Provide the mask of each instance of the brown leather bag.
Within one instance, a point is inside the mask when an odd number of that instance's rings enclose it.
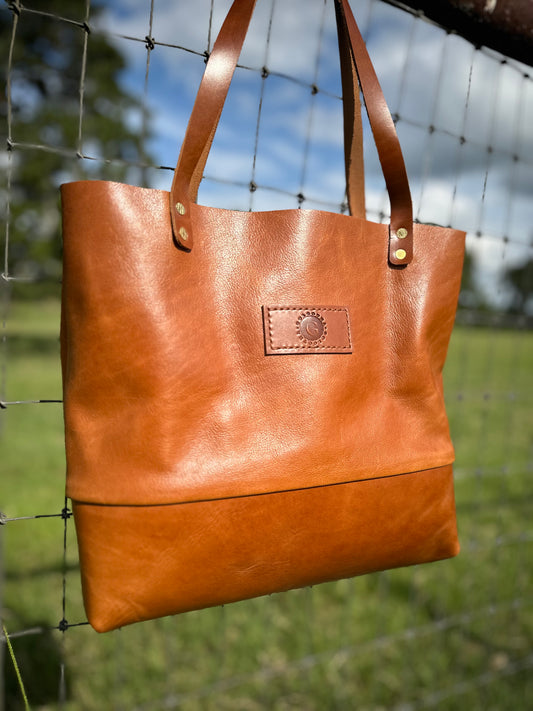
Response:
[[[108,182],[86,181],[62,185],[64,248],[62,342],[67,464],[67,494],[72,500],[79,545],[83,592],[89,622],[102,632],[138,621],[384,569],[447,558],[458,553],[452,474],[453,450],[444,406],[441,374],[456,310],[464,248],[464,232],[413,223],[409,186],[396,132],[364,44],[346,0],[335,0],[343,78],[347,180],[352,215],[300,209],[265,212],[241,212],[198,206],[195,195],[256,0],[235,0],[213,49],[188,126],[170,193]],[[390,225],[366,221],[363,213],[360,120],[356,66],[390,199]]]

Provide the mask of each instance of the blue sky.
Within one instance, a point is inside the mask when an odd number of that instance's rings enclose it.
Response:
[[[475,233],[481,231],[488,240],[469,236],[468,247],[476,256],[488,290],[504,266],[521,263],[531,255],[532,232],[523,226],[532,224],[533,148],[533,82],[522,77],[527,68],[512,62],[502,66],[489,52],[474,52],[470,44],[385,4],[369,0],[353,0],[352,7],[363,32],[390,109],[404,119],[397,123],[411,184],[416,216],[422,221],[448,224]],[[257,70],[266,65],[273,72],[292,75],[305,86],[271,75],[265,82],[263,108],[254,174],[252,170],[257,114],[262,81],[258,71],[237,71],[206,170],[206,176],[248,184],[252,177],[258,185],[306,195],[305,207],[324,207],[322,203],[331,203],[330,210],[342,202],[344,189],[340,87],[333,3],[320,0],[276,0],[272,11],[272,0],[259,0],[240,62]],[[151,53],[147,95],[154,137],[150,146],[157,164],[174,166],[204,65],[200,56],[158,45]],[[122,35],[141,38],[149,33],[150,9],[149,0],[116,0],[108,3],[97,28],[112,34],[114,42],[129,61],[122,81],[134,95],[144,96],[146,49],[142,43],[118,37]],[[176,44],[203,53],[207,48],[211,0],[155,0],[152,33],[156,42]],[[238,209],[295,208],[295,197],[266,189],[255,192],[206,179],[202,183],[199,202]],[[371,138],[368,134],[365,139],[368,218],[389,208]],[[230,5],[229,0],[213,0],[212,41]],[[153,187],[168,188],[172,177],[169,171],[153,172]],[[307,85],[316,83],[321,90],[313,97]],[[308,129],[309,135],[306,169],[302,171]],[[265,41],[272,12],[270,43]],[[466,144],[459,146],[456,135],[465,136]],[[426,126],[434,125],[436,130],[430,135]]]

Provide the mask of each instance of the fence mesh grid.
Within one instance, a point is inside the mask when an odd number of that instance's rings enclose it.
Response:
[[[533,695],[531,678],[533,623],[529,562],[533,537],[529,516],[533,446],[531,436],[532,260],[533,82],[529,68],[465,40],[389,3],[366,0],[354,7],[399,131],[409,172],[417,220],[467,229],[467,257],[458,317],[445,372],[447,404],[456,451],[456,492],[462,553],[453,561],[374,575],[156,621],[98,636],[87,625],[82,608],[74,533],[65,499],[58,336],[59,320],[60,243],[57,192],[60,182],[83,177],[114,179],[167,189],[203,66],[229,1],[173,2],[66,3],[59,0],[22,4],[17,0],[0,9],[7,91],[2,100],[6,149],[0,158],[5,175],[1,192],[6,218],[2,283],[1,442],[0,606],[33,708],[136,709],[346,709],[490,708],[525,709]],[[201,202],[244,210],[302,206],[345,212],[341,108],[332,2],[265,0],[259,3],[201,187]],[[365,149],[369,219],[387,220],[388,204],[368,130]],[[2,644],[2,708],[22,708],[21,695]]]

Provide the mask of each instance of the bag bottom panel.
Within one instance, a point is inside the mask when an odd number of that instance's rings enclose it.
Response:
[[[85,608],[91,625],[100,633],[136,622],[386,569],[453,557],[459,550],[456,527],[452,465],[394,477],[257,496],[162,506],[105,506],[73,502],[73,512],[77,531]]]

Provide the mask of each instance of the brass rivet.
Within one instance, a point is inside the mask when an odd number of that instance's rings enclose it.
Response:
[[[395,253],[395,257],[400,260],[404,260],[407,255],[406,251],[403,249],[397,249]]]
[[[400,227],[396,232],[396,234],[399,239],[403,239],[407,237],[408,236],[408,232],[406,228]]]
[[[184,215],[186,211],[185,207],[181,202],[177,202],[175,207],[176,207],[177,212],[181,215]]]
[[[180,236],[183,241],[187,241],[189,237],[187,230],[183,227],[182,226],[179,230],[179,234]]]

